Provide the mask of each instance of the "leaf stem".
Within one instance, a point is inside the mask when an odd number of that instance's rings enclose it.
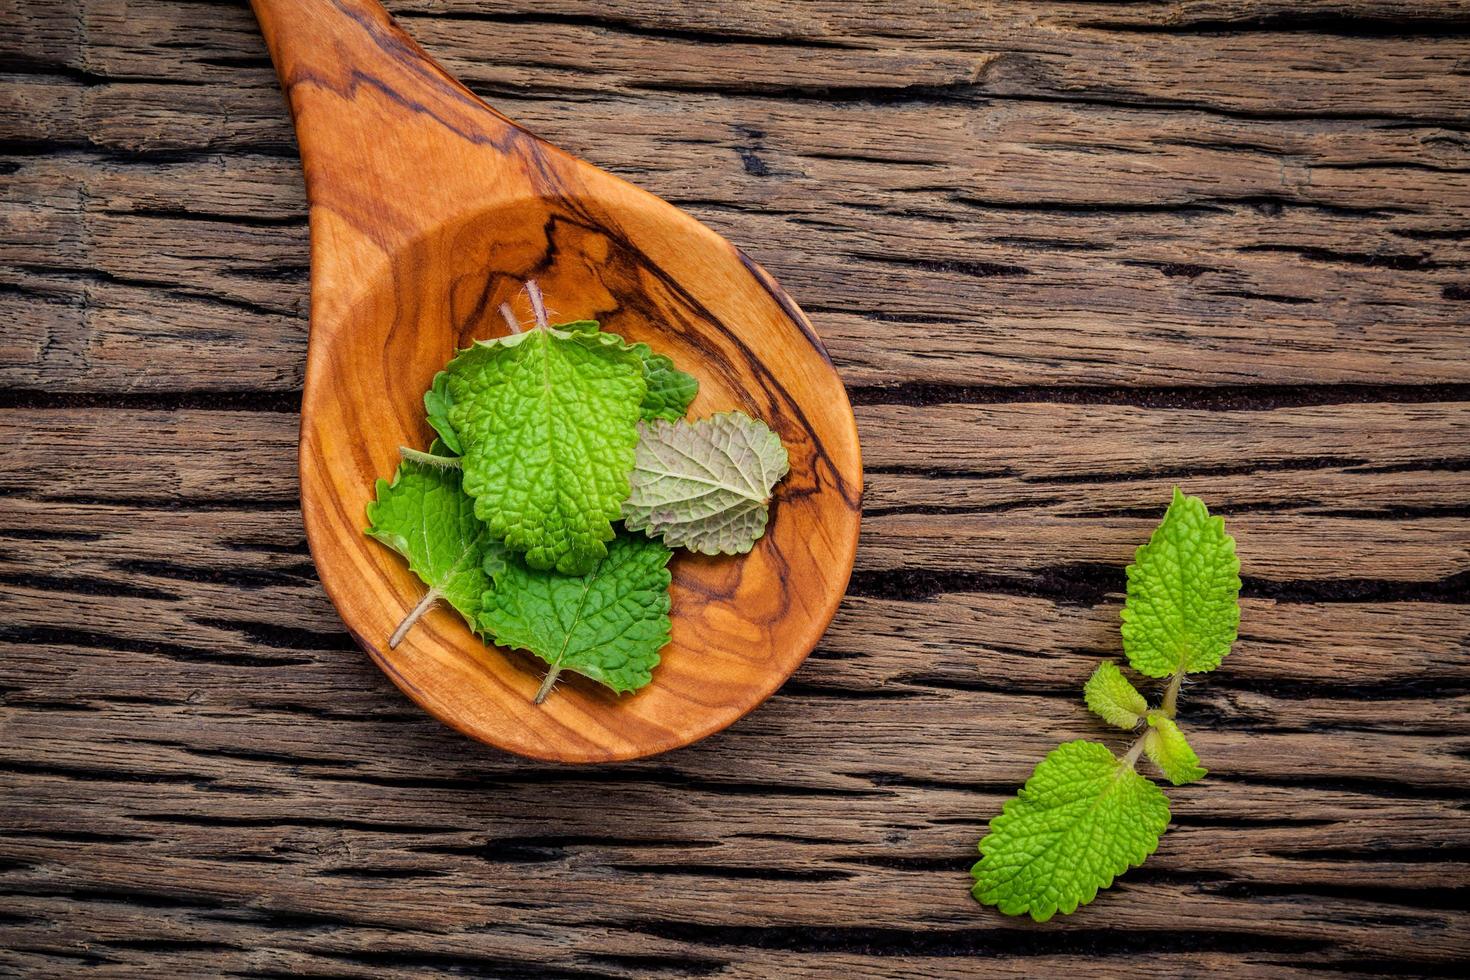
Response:
[[[430,588],[419,603],[412,609],[402,621],[389,639],[388,643],[389,649],[396,649],[411,628],[442,595],[437,588]]]
[[[1176,716],[1178,696],[1186,673],[1184,663],[1182,662],[1170,681],[1163,698],[1160,707],[1166,717],[1172,719]]]
[[[544,330],[549,329],[549,321],[542,292],[535,280],[527,280],[524,287],[530,299],[538,328]]]
[[[400,447],[399,452],[401,457],[406,460],[433,466],[444,469],[462,469],[462,460],[458,457],[451,457],[441,456],[417,450],[407,447]]]
[[[1133,744],[1121,760],[1121,764],[1129,768],[1133,768],[1144,750],[1146,740],[1148,736],[1149,732],[1145,731]]]
[[[551,667],[536,694],[534,698],[534,703],[539,705],[543,703],[549,695],[557,680],[562,669],[561,665],[559,664]]]
[[[499,312],[507,325],[512,335],[522,333],[522,328],[509,302],[503,302],[499,307]]]

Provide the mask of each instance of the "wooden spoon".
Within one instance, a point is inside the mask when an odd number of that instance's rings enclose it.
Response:
[[[858,535],[862,477],[855,423],[844,388],[806,317],[768,274],[723,238],[669,204],[551,146],[489,108],[435,63],[372,0],[252,0],[293,114],[310,202],[312,307],[299,456],[303,517],[320,580],[357,642],[407,695],[438,719],[474,738],[525,756],[565,762],[623,761],[683,746],[730,724],[769,696],[806,657],[834,615],[849,579]],[[533,703],[544,665],[482,644],[447,607],[429,612],[394,651],[387,638],[425,591],[400,558],[362,533],[375,478],[393,474],[400,444],[425,449],[431,439],[420,399],[435,372],[472,340],[506,333],[498,308],[507,301],[529,320],[520,284],[536,280],[559,321],[588,318],[670,356],[702,384],[690,417],[737,408],[772,425],[790,451],[792,471],[778,487],[768,532],[748,556],[711,558],[679,554],[672,566],[673,635],[649,688],[621,698],[580,680],[564,684],[541,706]]]

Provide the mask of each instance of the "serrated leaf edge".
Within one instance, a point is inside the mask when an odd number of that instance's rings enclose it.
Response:
[[[1084,701],[1091,712],[1109,725],[1126,730],[1134,729],[1143,721],[1148,711],[1147,702],[1144,696],[1123,673],[1114,661],[1106,660],[1100,662],[1084,685]],[[1106,682],[1102,678],[1110,672],[1124,684],[1141,708],[1133,709],[1119,705],[1100,705],[1106,693],[1102,688]],[[1101,707],[1115,707],[1118,711],[1133,719],[1126,723],[1112,718]]]
[[[633,353],[622,338],[618,335],[599,330],[564,330],[552,325],[544,328],[537,327],[518,333],[474,341],[469,347],[457,351],[444,370],[448,371],[459,356],[478,347],[492,347],[498,345],[510,348],[518,345],[534,334],[543,330],[554,337],[576,341],[592,341],[602,347],[615,347],[624,353]],[[617,535],[611,524],[621,518],[621,502],[616,513],[608,516],[607,523],[595,544],[599,546],[601,553],[591,555],[594,565],[607,556],[606,544]],[[640,358],[640,373],[644,386],[644,395],[640,397],[640,417],[635,422],[635,427],[642,424],[641,413],[642,398],[646,397],[647,383]],[[573,321],[565,326],[579,327],[584,324],[596,325],[596,321]],[[475,497],[475,513],[480,516],[480,499]],[[631,447],[636,456],[637,438]],[[623,501],[628,495],[630,488],[623,491]],[[482,517],[488,528],[492,522]],[[526,553],[517,549],[511,549],[522,555]],[[583,573],[561,572],[574,575]]]
[[[650,676],[662,661],[662,650],[671,642],[672,635],[670,586],[673,577],[668,565],[673,553],[666,549],[663,564],[659,571],[655,608],[664,619],[665,627],[660,635],[660,640],[648,669]],[[563,665],[546,657],[527,646],[502,642],[493,630],[481,624],[472,624],[477,634],[490,643],[503,649],[523,651],[553,668],[578,674],[619,694],[632,693],[648,685],[622,686],[585,674],[573,667]],[[591,588],[590,577],[600,570],[603,558],[594,569],[582,575],[562,577],[588,579],[581,596],[575,624],[581,621],[586,597]],[[501,561],[497,570],[491,572],[487,564],[493,587],[486,597],[501,586],[501,576],[508,572],[507,561],[521,560],[519,555]],[[565,644],[569,642],[572,630],[568,629],[561,654],[565,655]],[[534,570],[542,573],[561,575],[553,570]],[[482,599],[482,608],[487,604]]]
[[[1238,638],[1240,617],[1239,594],[1242,584],[1239,576],[1240,562],[1234,537],[1226,532],[1224,518],[1210,513],[1202,498],[1185,494],[1177,484],[1173,489],[1171,501],[1163,517],[1150,534],[1148,541],[1134,549],[1133,561],[1125,569],[1126,582],[1131,586],[1143,555],[1160,537],[1174,507],[1180,505],[1198,504],[1204,511],[1210,528],[1219,532],[1223,540],[1223,547],[1234,561],[1234,590],[1236,594],[1234,621],[1221,661],[1229,654]],[[1136,611],[1128,607],[1125,593],[1125,602],[1120,615],[1125,634],[1125,654],[1131,666],[1141,674],[1156,679],[1170,676],[1178,667],[1156,674],[1141,668],[1127,652],[1126,631],[1136,618]],[[1217,664],[1211,668],[1185,672],[1189,674],[1209,673],[1218,668]]]
[[[1168,805],[1167,797],[1159,790],[1164,799],[1167,819],[1163,828],[1147,847],[1142,857],[1135,861],[1130,860],[1124,870],[1107,876],[1106,880],[1092,887],[1078,900],[1068,906],[1065,902],[1058,903],[1056,910],[1045,914],[1038,914],[1024,898],[1019,904],[1012,903],[1009,907],[1000,901],[989,902],[977,893],[981,883],[977,880],[971,889],[972,897],[983,904],[993,906],[1006,915],[1028,914],[1036,922],[1047,922],[1057,913],[1071,915],[1078,908],[1091,903],[1100,891],[1110,888],[1117,878],[1128,871],[1141,866],[1157,850],[1172,819],[1172,810]],[[1067,746],[1081,744],[1099,745],[1111,754],[1118,767],[1115,779],[1128,773],[1158,790],[1157,785],[1118,758],[1102,743],[1086,739],[1079,739],[1059,744],[1052,752]],[[991,820],[989,827],[994,827],[996,822],[1008,817],[1014,818],[1013,809],[1021,806],[1026,792],[1035,776],[1035,768],[1015,796],[1005,803],[1000,814]],[[974,863],[971,868],[972,877],[976,875],[985,855],[985,847],[998,833],[990,829],[977,845],[981,860]]]
[[[408,540],[401,535],[386,533],[377,527],[377,514],[381,506],[381,498],[385,492],[391,493],[398,485],[408,466],[427,466],[404,460],[398,464],[391,482],[381,478],[376,479],[374,486],[374,498],[367,503],[365,509],[369,524],[363,533],[388,547],[402,558],[409,570],[428,590],[437,592],[440,586],[427,580],[421,571],[414,567],[415,562],[409,553]],[[479,632],[478,623],[452,603],[445,601],[474,632]],[[451,564],[452,574],[460,570],[462,561],[475,549],[468,547]],[[489,536],[489,529],[481,522],[482,534]],[[430,449],[443,448],[437,439]]]
[[[759,532],[743,547],[738,543],[727,547],[704,548],[692,543],[694,536],[681,533],[681,527],[665,525],[662,529],[656,527],[655,513],[650,512],[646,521],[639,515],[627,513],[625,499],[623,517],[625,527],[632,531],[639,531],[651,538],[662,540],[671,547],[681,547],[694,553],[711,556],[748,554],[765,534],[769,524],[769,508],[774,495],[776,485],[790,473],[790,455],[784,443],[768,424],[739,410],[729,410],[691,420],[684,419],[672,420],[661,418],[639,421],[640,442],[644,433],[676,428],[681,424],[691,427],[729,417],[738,417],[761,425],[774,435],[783,452],[783,465],[773,478],[764,496],[756,496],[741,489],[707,481],[699,481],[717,489],[726,489],[750,502],[750,507],[729,508],[722,516],[728,516],[727,523],[757,507],[763,508],[759,522]]]

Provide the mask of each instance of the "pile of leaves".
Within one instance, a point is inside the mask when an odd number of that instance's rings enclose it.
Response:
[[[393,481],[379,480],[367,510],[369,535],[401,554],[429,590],[389,640],[396,647],[419,617],[439,600],[449,604],[488,642],[534,654],[550,667],[535,700],[543,701],[563,670],[578,673],[623,694],[646,686],[670,635],[669,564],[675,546],[710,555],[746,553],[765,532],[773,486],[790,469],[787,451],[770,427],[737,411],[686,421],[699,383],[645,343],[630,344],[592,320],[550,325],[539,289],[526,284],[536,322],[524,332],[508,306],[500,307],[512,333],[461,350],[435,378],[423,404],[436,437],[427,452],[405,447]]]

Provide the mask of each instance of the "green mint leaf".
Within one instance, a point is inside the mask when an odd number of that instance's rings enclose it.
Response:
[[[461,474],[456,470],[406,460],[401,462],[392,482],[377,480],[376,499],[367,505],[368,534],[405,557],[411,570],[428,586],[462,615],[473,628],[478,626],[483,594],[490,585],[485,563],[501,552],[501,547],[474,513],[473,501],[461,490]]]
[[[494,575],[494,588],[484,596],[480,625],[499,645],[525,650],[546,661],[551,668],[539,702],[562,669],[582,674],[622,694],[646,686],[670,635],[669,562],[672,552],[664,545],[640,535],[620,534],[608,546],[607,555],[584,576],[565,576],[549,570],[535,570],[513,557]]]
[[[641,406],[641,416],[645,421],[660,417],[672,421],[683,418],[698,391],[698,381],[692,376],[675,368],[672,359],[664,355],[655,353],[647,343],[630,344],[619,335],[607,331],[608,336],[617,338],[624,347],[638,356],[642,362],[647,390]],[[559,325],[555,329],[570,332],[597,332],[600,324],[594,320],[582,320]]]
[[[447,449],[455,455],[462,455],[463,451],[461,443],[450,422],[448,415],[453,399],[448,387],[449,376],[447,370],[438,372],[433,380],[431,387],[424,395],[424,404],[429,423]]]
[[[1238,594],[1241,586],[1234,539],[1225,533],[1223,519],[1210,516],[1203,502],[1175,488],[1172,504],[1147,544],[1140,547],[1127,571],[1127,590],[1122,629],[1124,650],[1135,670],[1150,677],[1166,677],[1180,670],[1191,673],[1206,672],[1217,668],[1236,638],[1239,620]]]
[[[1141,863],[1155,850],[1171,816],[1166,797],[1156,785],[1113,756],[1106,746],[1088,740],[1062,743],[1040,762],[1022,789],[989,824],[989,833],[978,843],[982,859],[972,867],[974,898],[1009,915],[1028,913],[1037,921],[1046,921],[1059,911],[1067,915],[1090,901],[1118,875]]]
[[[646,388],[641,361],[612,334],[545,328],[477,344],[457,356],[448,367],[449,420],[463,447],[464,488],[475,500],[475,512],[510,549],[523,553],[529,566],[576,576],[590,571],[605,554],[629,487],[628,480],[638,436],[637,425]]]
[[[663,418],[673,421],[683,417],[698,391],[698,381],[692,376],[675,368],[672,360],[667,356],[655,353],[647,343],[630,344],[618,334],[607,332],[608,336],[617,338],[624,347],[639,357],[642,362],[647,390],[641,406],[641,417],[645,420]],[[592,333],[601,329],[597,320],[580,320],[558,325],[554,329],[570,332]]]
[[[765,531],[772,488],[789,470],[788,454],[777,435],[763,423],[738,412],[727,412],[693,422],[657,420],[641,424],[634,468],[630,476],[631,492],[622,509],[627,528],[660,537],[671,547],[683,547],[706,555],[747,553]]]
[[[1144,737],[1144,752],[1174,785],[1178,786],[1198,781],[1206,775],[1207,771],[1200,767],[1198,757],[1175,722],[1156,710],[1146,717],[1151,730]]]
[[[448,418],[449,409],[453,404],[453,397],[449,390],[449,372],[447,367],[435,375],[430,388],[424,395],[424,404],[429,423],[449,450],[455,455],[462,455],[463,448]],[[596,320],[583,320],[556,325],[554,329],[566,332],[595,332],[600,328]],[[456,357],[466,352],[457,352]]]
[[[692,376],[675,368],[672,360],[667,356],[653,352],[647,344],[637,343],[629,348],[642,359],[647,391],[641,406],[641,418],[647,422],[657,418],[675,421],[683,418],[690,404],[698,393],[698,381]]]
[[[1085,700],[1089,709],[1109,724],[1119,728],[1132,729],[1138,725],[1148,711],[1145,699],[1112,661],[1101,662],[1086,683],[1084,690]]]

